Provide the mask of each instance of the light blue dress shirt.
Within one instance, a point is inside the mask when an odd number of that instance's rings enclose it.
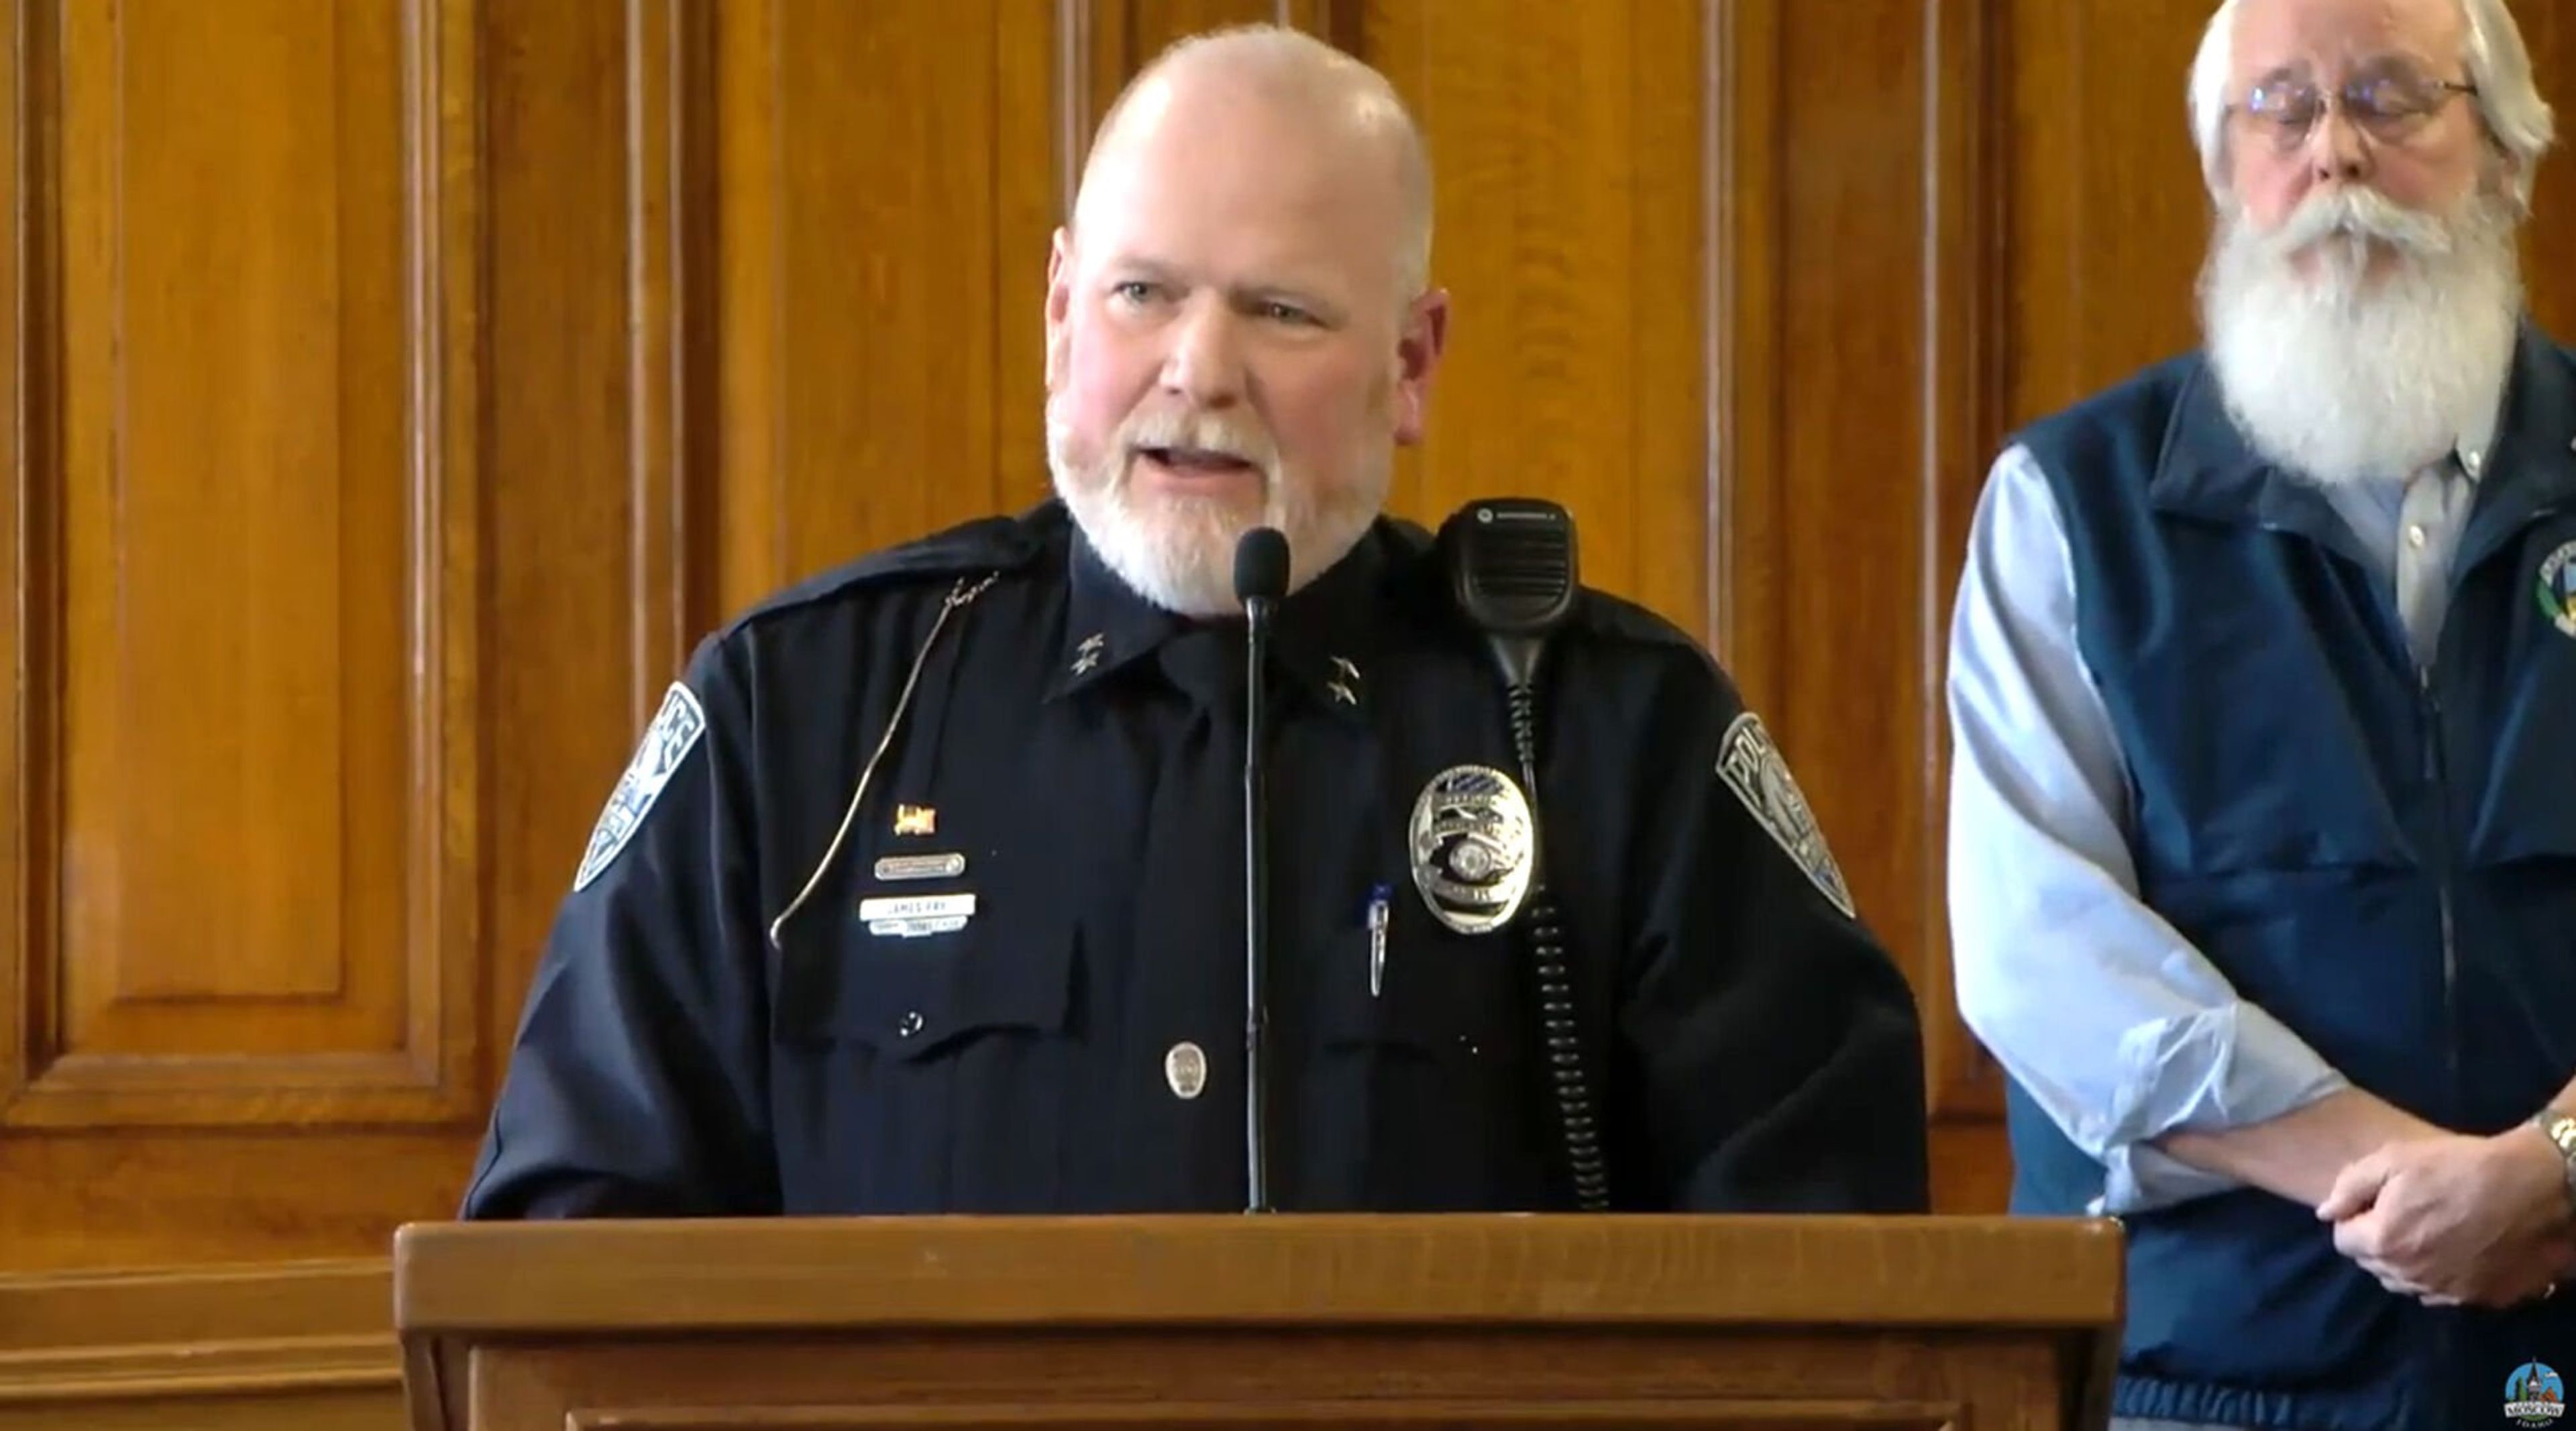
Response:
[[[1997,459],[1974,516],[1952,629],[1946,700],[1953,733],[1947,869],[1956,996],[1966,1025],[2070,1140],[2109,1172],[2096,1213],[2139,1212],[2234,1188],[2237,1182],[2163,1155],[2149,1141],[2177,1130],[2215,1132],[2268,1121],[2348,1086],[2347,1079],[2265,1010],[2238,997],[2223,974],[2137,896],[2124,765],[2107,713],[2077,648],[2075,586],[2059,511],[2033,456],[2016,445]],[[2376,584],[2400,613],[2419,664],[2427,662],[2448,601],[2451,562],[2472,505],[2486,434],[2478,434],[2458,455],[2404,480],[2333,488],[2328,497],[2376,559]]]

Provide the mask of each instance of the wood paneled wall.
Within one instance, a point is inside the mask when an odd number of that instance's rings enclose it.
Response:
[[[2004,1179],[1994,1074],[1953,1016],[1943,950],[1940,665],[1957,554],[1987,460],[2013,425],[2191,341],[2190,285],[2207,223],[2181,101],[2205,0],[876,0],[20,0],[0,5],[0,197],[17,224],[0,251],[0,434],[14,479],[0,505],[0,651],[21,693],[0,729],[0,1271],[376,1256],[396,1223],[452,1210],[535,956],[592,820],[655,697],[701,632],[778,585],[862,550],[1042,496],[1040,313],[1046,246],[1093,122],[1135,66],[1171,37],[1218,22],[1284,18],[1379,63],[1419,110],[1438,168],[1436,273],[1457,307],[1427,444],[1400,459],[1396,507],[1428,523],[1476,494],[1537,492],[1577,513],[1589,578],[1646,601],[1712,642],[1780,735],[1870,916],[1914,974],[1931,1018],[1943,1205],[1994,1208]],[[2576,14],[2533,0],[2519,6],[2551,96],[2576,130]],[[2576,160],[2543,170],[2534,256],[2576,246]],[[2539,313],[2576,334],[2576,276],[2531,264]]]

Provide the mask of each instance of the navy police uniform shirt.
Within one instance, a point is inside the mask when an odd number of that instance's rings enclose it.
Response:
[[[1243,625],[1173,618],[1118,582],[1053,502],[878,555],[783,593],[703,644],[661,707],[601,819],[545,948],[463,1212],[468,1217],[1239,1211],[1247,1201]],[[1427,533],[1382,520],[1340,564],[1278,606],[1265,691],[1270,919],[1267,1192],[1279,1210],[1515,1210],[1571,1206],[1531,941],[1553,933],[1562,952],[1617,1209],[1916,1212],[1928,1203],[1920,1028],[1910,988],[1863,924],[1784,764],[1723,674],[1687,636],[1628,604],[1587,591],[1541,673],[1538,791],[1523,792],[1500,673],[1449,595]]]

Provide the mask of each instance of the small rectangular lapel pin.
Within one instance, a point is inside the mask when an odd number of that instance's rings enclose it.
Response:
[[[897,836],[927,836],[936,833],[936,811],[934,807],[897,804],[893,828]]]
[[[961,852],[909,856],[884,856],[875,861],[873,868],[875,876],[882,883],[955,877],[964,874],[967,862]]]

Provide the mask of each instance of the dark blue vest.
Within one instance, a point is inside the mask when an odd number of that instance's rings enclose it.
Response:
[[[2078,638],[2124,752],[2141,894],[2235,984],[2363,1088],[2456,1132],[2495,1133],[2531,1115],[2576,1073],[2576,430],[2576,355],[2525,329],[2504,415],[2454,567],[2453,598],[2430,674],[2419,675],[2390,591],[2329,502],[2249,453],[2197,355],[2158,366],[2022,435],[2047,474],[2067,531],[2080,614]],[[2389,1293],[2342,1256],[2308,1208],[2250,1189],[2126,1219],[2132,1251],[2119,1414],[2259,1427],[2442,1431],[2501,1424],[2507,1375],[2527,1360],[2576,1364],[2576,1296],[2517,1313],[2433,1309]],[[2078,1153],[2016,1088],[2009,1101],[2017,1212],[2079,1214],[2103,1189],[2103,1169]]]

